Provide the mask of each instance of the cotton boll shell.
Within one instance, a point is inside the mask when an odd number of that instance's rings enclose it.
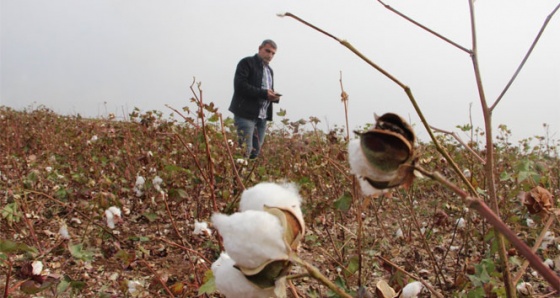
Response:
[[[351,173],[356,175],[360,178],[359,180],[361,188],[365,195],[374,195],[383,193],[382,189],[373,186],[363,178],[366,177],[371,180],[382,181],[390,181],[396,177],[397,172],[387,173],[382,172],[372,167],[368,161],[362,150],[359,139],[354,139],[349,142],[348,147],[349,165],[350,163]]]
[[[232,215],[216,214],[212,215],[212,221],[215,227],[222,236],[225,249],[238,266],[249,268],[256,268],[270,260],[280,260],[287,259],[289,248],[285,243],[283,236],[284,230],[278,218],[272,214],[262,211],[249,210],[241,213],[236,213]]]
[[[224,294],[227,297],[240,297],[261,298],[276,297],[274,293],[274,288],[270,289],[261,289],[247,280],[243,274],[239,270],[234,267],[235,261],[229,257],[228,253],[222,253],[219,259],[214,262],[211,267],[215,278],[216,287],[220,293]]]

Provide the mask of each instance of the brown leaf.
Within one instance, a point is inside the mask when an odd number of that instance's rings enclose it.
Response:
[[[529,213],[533,214],[544,213],[551,213],[553,206],[553,199],[552,195],[549,191],[544,188],[537,186],[530,191],[522,194],[521,198],[523,203],[527,208]]]
[[[381,280],[376,284],[376,288],[375,292],[377,297],[384,298],[392,298],[396,297],[397,294],[393,288],[389,286],[389,285],[385,280]]]

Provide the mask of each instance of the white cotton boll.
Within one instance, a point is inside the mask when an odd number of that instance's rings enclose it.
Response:
[[[32,274],[35,275],[40,275],[42,273],[43,269],[43,263],[40,261],[35,261],[33,262],[32,263]]]
[[[244,166],[248,165],[248,161],[247,160],[242,158],[238,158],[236,161],[236,163]]]
[[[157,176],[152,179],[152,183],[154,187],[157,191],[161,191],[161,185],[163,181],[159,176]]]
[[[388,172],[380,172],[372,167],[362,151],[361,144],[359,139],[354,139],[349,142],[348,147],[349,165],[350,163],[351,173],[357,175],[362,191],[365,195],[371,195],[382,194],[384,190],[374,188],[366,181],[361,177],[367,177],[372,180],[379,181],[385,181],[390,180],[396,177],[397,173],[396,171],[387,173]]]
[[[422,283],[418,281],[417,281],[407,284],[402,290],[402,292],[400,298],[416,298],[421,292],[424,287]]]
[[[51,171],[52,173],[52,167],[48,166],[45,168],[46,172],[50,173]]]
[[[532,295],[533,291],[532,285],[530,283],[526,282],[520,282],[516,287],[517,291],[521,294],[525,296],[529,296]]]
[[[194,230],[193,234],[198,235],[204,233],[207,235],[211,235],[212,232],[211,231],[208,227],[208,223],[206,222],[200,222],[195,220],[194,229]]]
[[[214,262],[211,267],[215,280],[216,289],[222,294],[228,297],[238,297],[261,298],[277,297],[274,293],[273,289],[264,290],[254,285],[246,279],[244,275],[239,270],[234,267],[235,261],[229,257],[228,253],[222,252],[219,259]]]
[[[463,175],[467,178],[471,178],[472,175],[470,170],[469,169],[465,169],[463,172]]]
[[[139,187],[143,187],[145,183],[145,178],[142,176],[137,176],[135,184],[135,186]]]
[[[283,229],[278,218],[268,212],[249,210],[247,211],[233,214],[229,216],[217,213],[212,216],[212,222],[223,238],[224,246],[231,258],[235,260],[237,265],[252,269],[257,267],[269,260],[273,260],[285,259],[287,256],[287,248],[283,238]]]
[[[461,218],[457,219],[455,223],[458,229],[465,229],[466,225],[465,219],[464,218]]]
[[[396,231],[395,236],[397,239],[402,238],[404,238],[403,232],[401,228],[400,228]]]
[[[241,212],[249,210],[253,210],[262,211],[265,205],[269,207],[285,208],[293,212],[294,215],[303,222],[303,217],[300,206],[301,206],[302,199],[299,194],[296,184],[292,183],[285,183],[281,184],[265,182],[264,183],[260,183],[244,191],[242,194],[239,207]]]
[[[555,265],[553,260],[549,258],[547,258],[543,263],[549,267],[550,269],[554,269]]]
[[[544,236],[540,247],[542,249],[547,249],[549,245],[551,245],[555,243],[555,236],[553,232],[549,231],[547,231]]]
[[[59,235],[60,233],[61,238],[66,239],[70,239],[70,236],[68,231],[67,226],[66,224],[62,224],[59,230]]]
[[[92,142],[94,142],[98,140],[98,136],[97,135],[93,135],[90,140]]]
[[[105,212],[107,223],[107,224],[110,229],[114,229],[115,227],[115,223],[120,221],[121,215],[121,210],[117,207],[113,206],[109,208],[105,211]]]
[[[133,296],[138,294],[142,287],[142,284],[138,281],[134,281],[134,280],[132,281],[128,281],[127,284],[129,294],[133,295]]]
[[[530,228],[534,228],[536,225],[533,219],[529,218],[527,218],[526,221],[527,226]]]
[[[137,176],[136,182],[135,183],[135,187],[132,189],[136,192],[136,196],[139,197],[143,195],[143,191],[142,191],[144,187],[145,182],[145,178],[141,176]]]

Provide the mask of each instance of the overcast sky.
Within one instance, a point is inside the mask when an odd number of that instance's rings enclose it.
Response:
[[[308,119],[311,115],[319,118],[323,129],[344,126],[344,108],[340,101],[340,72],[346,92],[350,95],[349,114],[351,130],[373,121],[373,113],[395,112],[413,121],[422,140],[428,137],[404,91],[337,42],[290,18],[278,18],[277,13],[290,12],[351,43],[366,56],[410,87],[426,117],[433,126],[447,130],[459,131],[454,126],[469,123],[469,111],[476,127],[483,127],[479,98],[469,55],[431,35],[394,14],[374,0],[275,0],[164,0],[0,0],[1,51],[0,56],[0,104],[20,110],[44,105],[58,113],[96,117],[113,113],[122,118],[137,107],[144,111],[157,109],[167,115],[171,113],[166,104],[178,109],[190,104],[191,92],[189,88],[195,77],[202,85],[204,101],[215,103],[226,117],[232,115],[227,109],[231,99],[235,66],[241,58],[255,54],[261,41],[269,37],[278,43],[278,51],[271,65],[275,72],[275,89],[284,95],[275,110],[286,109],[289,120]],[[475,4],[481,70],[486,95],[490,103],[494,102],[520,63],[543,23],[559,1],[477,0]],[[494,112],[494,126],[505,124],[512,130],[515,140],[545,134],[543,123],[547,123],[555,139],[560,138],[560,18],[559,12],[552,20],[521,73]],[[468,0],[402,0],[385,2],[416,20],[466,48],[471,48]]]

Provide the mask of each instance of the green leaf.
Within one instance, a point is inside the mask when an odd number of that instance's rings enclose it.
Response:
[[[80,244],[73,245],[69,245],[69,250],[72,256],[77,259],[84,261],[89,261],[93,260],[93,252],[85,250],[82,243],[78,243]]]
[[[156,213],[148,212],[146,212],[141,215],[143,216],[150,222],[154,222],[157,218],[158,217]]]
[[[346,270],[348,274],[346,275],[349,276],[353,274],[358,271],[359,267],[359,257],[357,256],[352,256],[349,260],[348,266],[347,266]]]
[[[280,109],[280,111],[276,113],[279,117],[284,117],[286,114],[286,110],[282,109]]]
[[[340,211],[346,212],[350,209],[352,202],[352,198],[350,194],[348,193],[346,193],[342,196],[336,201],[334,203],[335,208],[339,210]]]
[[[19,211],[18,204],[15,202],[6,205],[0,212],[1,216],[7,220],[10,226],[14,222],[19,222],[23,214],[20,210]]]
[[[208,121],[214,123],[218,121],[219,119],[218,115],[217,114],[213,114],[209,119],[208,117]]]
[[[204,279],[204,283],[200,286],[198,290],[198,294],[199,296],[203,294],[211,294],[215,292],[216,291],[215,278],[212,270],[207,270],[205,273]]]
[[[189,170],[179,166],[173,165],[166,165],[164,168],[165,171],[174,172],[183,172],[187,173],[191,172]]]
[[[6,253],[7,254],[11,253],[24,252],[28,252],[33,254],[37,254],[38,252],[36,248],[27,245],[22,243],[18,243],[8,240],[0,239],[0,252]]]
[[[59,284],[57,285],[56,290],[57,294],[61,294],[67,290],[70,286],[71,282],[68,277],[68,280],[66,275],[65,278],[61,280]]]

